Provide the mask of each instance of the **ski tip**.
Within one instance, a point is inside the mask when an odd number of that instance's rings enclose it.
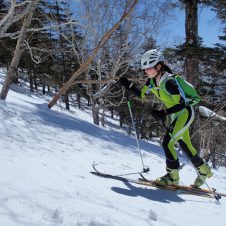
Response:
[[[217,199],[215,200],[219,202],[220,198],[221,200],[221,195],[217,194],[214,194],[214,198]]]
[[[94,167],[98,165],[98,163],[97,163],[94,161],[93,160],[92,167]]]
[[[149,167],[146,167],[145,169],[144,167],[142,173],[146,173],[150,171]]]

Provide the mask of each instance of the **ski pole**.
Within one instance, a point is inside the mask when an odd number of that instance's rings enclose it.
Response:
[[[141,160],[143,168],[143,173],[145,173],[149,171],[150,169],[147,167],[145,168],[143,159],[142,154],[139,143],[138,138],[137,132],[135,128],[135,125],[133,116],[131,108],[131,103],[129,99],[127,91],[126,90],[127,102],[127,103],[131,119],[132,123],[133,129],[134,130],[137,144],[137,148],[140,155]]]

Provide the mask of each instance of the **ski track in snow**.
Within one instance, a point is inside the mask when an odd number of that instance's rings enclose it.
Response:
[[[226,198],[222,198],[219,204],[212,199],[189,195],[137,185],[99,177],[90,174],[93,161],[97,161],[99,169],[111,173],[118,174],[139,171],[141,167],[140,157],[136,147],[136,142],[133,136],[128,136],[117,127],[117,120],[107,119],[111,124],[115,124],[114,128],[104,128],[92,124],[92,119],[89,113],[75,108],[68,112],[56,106],[49,110],[47,106],[48,97],[32,94],[23,87],[13,86],[9,93],[6,101],[0,101],[0,181],[0,225],[5,226],[135,226],[194,226],[198,225],[213,226],[225,226],[226,218],[225,212],[226,206]],[[161,148],[157,143],[141,141],[140,144],[144,159],[145,165],[149,166],[150,171],[147,177],[154,178],[158,177],[165,173],[165,159]],[[209,186],[218,188],[218,192],[226,192],[226,170],[222,168],[213,171],[215,176],[208,180]],[[182,184],[191,184],[196,176],[194,170],[180,154],[180,159],[187,163],[180,174]],[[2,82],[3,75],[1,75],[0,82]]]

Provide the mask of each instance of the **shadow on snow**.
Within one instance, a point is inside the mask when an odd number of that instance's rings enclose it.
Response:
[[[46,104],[36,104],[37,110],[34,114],[37,114],[41,119],[45,121],[45,123],[53,126],[62,128],[66,130],[71,130],[83,133],[93,137],[101,139],[108,142],[112,142],[120,145],[128,147],[137,152],[137,146],[135,138],[124,135],[122,133],[115,131],[111,131],[105,130],[105,129],[93,124],[83,120],[77,119],[61,113],[59,112],[49,110]],[[144,142],[145,141],[140,141],[140,148],[148,152],[157,154],[158,155],[163,156],[163,151],[161,147],[160,146]]]

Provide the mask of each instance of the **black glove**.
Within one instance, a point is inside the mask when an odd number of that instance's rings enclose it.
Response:
[[[119,80],[120,85],[125,87],[125,89],[129,90],[133,85],[134,84],[125,77],[121,77]]]
[[[151,114],[156,120],[160,120],[165,121],[166,117],[167,114],[165,110],[153,110],[151,113]]]

